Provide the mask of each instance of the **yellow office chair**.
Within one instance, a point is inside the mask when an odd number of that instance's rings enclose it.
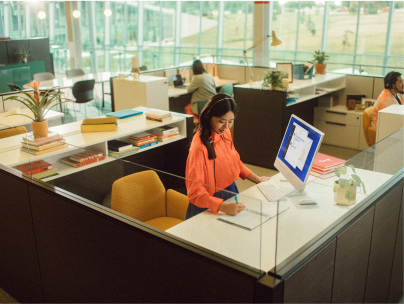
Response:
[[[11,129],[0,130],[0,139],[16,135],[27,133],[27,131],[25,127],[23,126],[19,126],[21,127],[9,128]]]
[[[111,205],[111,209],[117,211],[162,230],[166,230],[184,221],[186,216],[187,209],[189,204],[187,196],[170,189],[166,191],[156,172],[148,170],[129,175],[121,178],[115,181],[112,186]]]
[[[363,114],[363,129],[365,138],[368,145],[369,146],[371,146],[375,144],[376,134],[376,129],[372,128],[371,125],[371,115],[373,110],[373,106],[369,106],[371,107],[366,108]]]

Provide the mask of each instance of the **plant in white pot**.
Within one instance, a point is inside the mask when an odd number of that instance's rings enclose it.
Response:
[[[264,75],[262,84],[262,88],[266,88],[272,90],[286,91],[288,89],[287,88],[281,80],[289,76],[287,74],[286,72],[282,72],[278,70],[270,70],[267,72],[263,72]]]
[[[329,58],[328,54],[327,56],[324,51],[316,50],[313,55],[313,59],[315,63],[315,73],[318,74],[325,74],[326,65],[325,61]]]
[[[347,166],[339,166],[335,174],[339,178],[335,183],[333,188],[334,196],[334,203],[341,205],[346,205],[346,206],[354,204],[356,201],[356,187],[362,188],[364,193],[366,194],[365,186],[360,177],[356,175],[356,171],[353,165],[349,165]],[[347,169],[350,169],[353,173],[349,174]]]
[[[32,125],[33,135],[41,137],[48,137],[48,123],[45,117],[48,111],[53,108],[62,103],[70,101],[67,98],[63,97],[63,92],[50,94],[55,88],[45,91],[39,91],[39,86],[40,82],[33,80],[29,85],[33,90],[32,92],[28,92],[20,90],[18,90],[21,94],[11,96],[4,99],[4,101],[11,100],[18,101],[24,105],[33,113],[33,117],[23,114],[11,114],[6,116],[19,115],[25,116],[33,120]]]

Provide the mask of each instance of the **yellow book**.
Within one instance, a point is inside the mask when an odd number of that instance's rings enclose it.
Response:
[[[87,125],[104,124],[116,124],[117,122],[117,118],[115,117],[106,117],[104,118],[93,118],[85,119],[82,121],[82,125]]]
[[[68,146],[68,144],[60,144],[62,145],[55,146],[44,150],[38,151],[30,149],[29,149],[26,147],[21,147],[21,151],[32,154],[36,155],[36,156],[44,154],[61,149],[69,147]]]
[[[117,125],[115,124],[103,124],[87,125],[83,125],[82,123],[81,128],[81,132],[85,133],[86,132],[103,132],[112,131],[116,131],[117,127]]]

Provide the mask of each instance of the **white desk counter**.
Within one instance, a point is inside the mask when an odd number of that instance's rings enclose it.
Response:
[[[31,124],[32,120],[27,117],[20,115],[7,116],[11,114],[7,112],[3,112],[5,113],[0,113],[0,129],[6,129],[11,127],[15,127],[27,125]],[[63,113],[51,110],[49,110],[46,115],[45,118],[48,120],[54,120],[65,117]],[[33,118],[34,117],[32,112],[27,108],[24,108],[20,109],[20,114],[23,114]]]
[[[251,231],[217,220],[222,213],[214,214],[208,210],[166,231],[187,241],[188,241],[250,266],[269,272],[275,265],[280,263],[330,227],[350,210],[359,206],[359,202],[389,179],[391,175],[357,169],[358,174],[364,182],[368,191],[366,195],[362,193],[357,193],[357,203],[351,206],[342,206],[334,204],[332,187],[335,179],[331,178],[323,180],[317,179],[306,185],[306,191],[310,197],[317,201],[317,205],[300,205],[296,202],[303,197],[292,197],[280,202],[290,208],[277,217],[273,218]],[[256,185],[239,194],[239,201],[243,201],[243,195],[259,199],[265,204],[273,204],[266,201]],[[283,177],[280,173],[271,178],[280,186],[283,193],[290,193],[293,189],[289,183],[280,182]]]

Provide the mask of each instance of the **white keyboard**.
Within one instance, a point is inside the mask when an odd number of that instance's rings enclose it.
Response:
[[[280,190],[278,186],[274,183],[273,182],[269,183],[268,182],[266,183],[261,183],[257,185],[258,188],[267,199],[267,200],[271,202],[275,202],[279,200],[286,200],[285,196]]]

